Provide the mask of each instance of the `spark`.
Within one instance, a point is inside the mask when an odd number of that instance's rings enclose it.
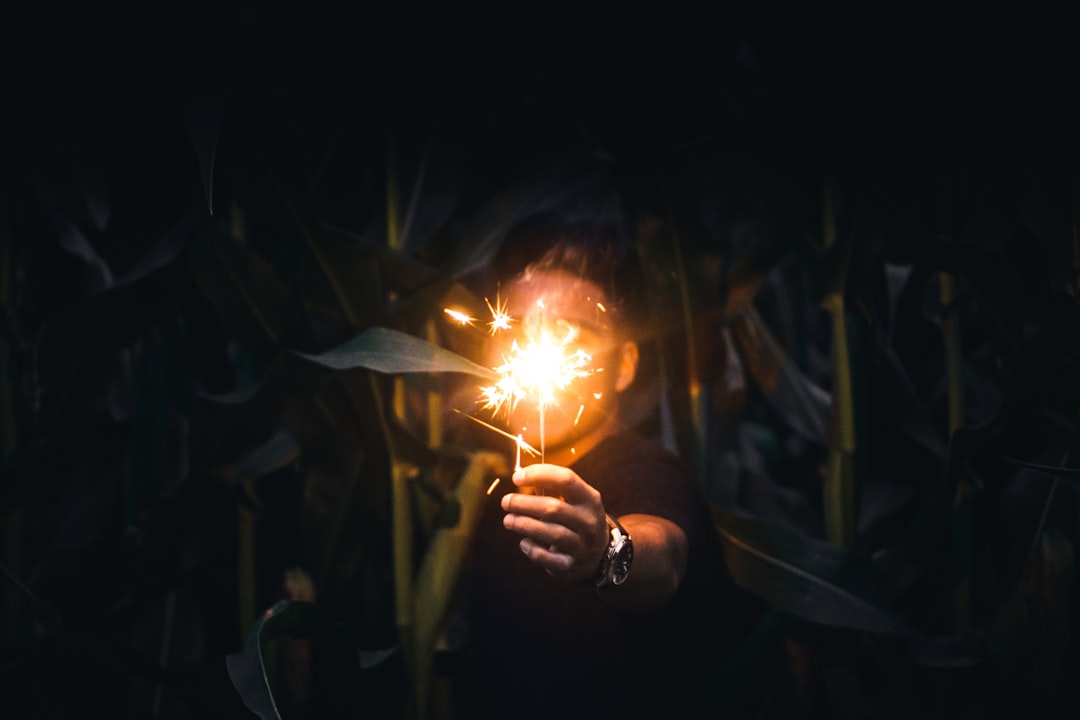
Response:
[[[573,424],[576,426],[578,425],[580,418],[585,408],[584,404],[580,404],[578,411]]]
[[[494,490],[501,480],[498,476],[493,481],[488,488],[486,492],[487,495],[491,495]]]
[[[606,308],[603,303],[597,301],[596,306],[601,312],[606,312]]]
[[[462,325],[474,325],[475,319],[461,311],[448,308],[444,308],[444,312],[453,319]]]
[[[495,335],[498,330],[509,330],[513,319],[506,311],[506,307],[498,295],[494,307],[486,297],[485,301],[493,319],[488,323],[491,335]]]

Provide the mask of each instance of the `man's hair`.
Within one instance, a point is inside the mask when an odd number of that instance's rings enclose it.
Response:
[[[537,216],[520,224],[510,231],[492,263],[492,271],[499,280],[508,280],[532,272],[563,272],[593,283],[603,290],[611,306],[608,310],[625,330],[630,331],[638,326],[642,319],[643,289],[635,254],[620,228],[608,223],[585,221],[568,222],[551,216]]]

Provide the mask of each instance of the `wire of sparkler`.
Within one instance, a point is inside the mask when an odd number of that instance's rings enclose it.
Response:
[[[505,431],[459,410],[455,408],[453,411],[489,429],[514,441],[519,449],[523,449],[532,456],[537,456],[542,454],[524,440],[521,435],[515,436]]]

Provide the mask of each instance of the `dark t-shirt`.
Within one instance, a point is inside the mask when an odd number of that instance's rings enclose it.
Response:
[[[707,506],[679,460],[657,443],[637,435],[623,434],[608,438],[572,465],[572,469],[601,492],[606,511],[613,516],[644,512],[671,520],[686,532],[689,542],[688,566],[680,589],[669,605],[655,613],[627,615],[604,602],[590,583],[571,584],[556,581],[530,562],[519,549],[520,536],[503,528],[499,493],[492,496],[478,527],[465,592],[467,630],[464,679],[458,694],[462,717],[588,717],[600,712],[609,717],[679,717],[685,709],[695,707],[700,689],[696,674],[705,653],[719,653],[718,601],[727,582]],[[504,493],[513,488],[509,482],[501,484]]]

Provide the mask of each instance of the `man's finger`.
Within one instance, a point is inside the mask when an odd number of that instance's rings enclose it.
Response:
[[[590,503],[599,501],[599,492],[587,483],[571,470],[561,466],[546,464],[534,464],[516,470],[512,477],[513,482],[520,487],[533,487],[561,496],[571,503]]]
[[[580,536],[574,531],[562,524],[546,522],[524,515],[508,514],[504,518],[504,528],[525,536],[547,546],[555,546],[571,553],[579,550],[585,545]]]
[[[520,541],[519,546],[523,553],[533,562],[544,569],[552,573],[563,573],[573,568],[573,557],[567,554],[553,550],[526,537]]]

